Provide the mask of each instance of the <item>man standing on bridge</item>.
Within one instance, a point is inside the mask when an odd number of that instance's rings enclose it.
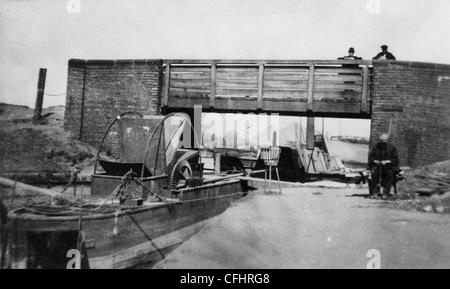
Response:
[[[338,60],[362,60],[362,58],[360,57],[358,57],[354,55],[355,51],[356,50],[352,47],[350,47],[348,52],[349,54],[348,56],[340,57],[339,56]]]
[[[393,183],[396,174],[400,171],[399,166],[399,158],[397,148],[393,144],[388,142],[389,138],[389,134],[382,134],[379,138],[379,142],[372,148],[369,154],[369,167],[371,171],[371,178],[369,178],[369,188],[370,198],[378,198],[381,193],[383,198],[387,198],[390,194],[391,187]],[[384,189],[381,191],[381,187]],[[379,188],[378,185],[381,185]]]
[[[374,58],[373,56],[373,60],[396,60],[395,56],[391,53],[386,50],[388,50],[388,46],[386,45],[382,45],[381,48],[382,48],[382,52],[378,53]]]

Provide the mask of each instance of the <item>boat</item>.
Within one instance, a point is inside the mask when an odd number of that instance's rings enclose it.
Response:
[[[212,218],[222,213],[235,201],[245,196],[248,189],[247,183],[238,177],[243,174],[220,176],[208,176],[204,174],[199,150],[180,147],[183,129],[187,125],[192,125],[188,116],[180,113],[173,113],[166,116],[151,116],[145,117],[138,113],[126,112],[116,117],[108,126],[99,145],[91,187],[90,197],[79,200],[71,200],[66,197],[52,198],[49,204],[32,203],[8,212],[9,240],[9,267],[14,268],[106,268],[110,269],[123,268],[150,268],[181,244],[205,227]],[[118,159],[101,153],[108,142],[118,151]],[[170,117],[182,119],[170,133],[167,123]],[[114,136],[117,140],[108,140]]]

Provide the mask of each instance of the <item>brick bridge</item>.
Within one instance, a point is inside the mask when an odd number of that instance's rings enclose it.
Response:
[[[378,134],[387,130],[393,124],[393,140],[399,148],[402,165],[416,166],[450,159],[450,65],[396,61],[332,61],[274,60],[83,60],[69,59],[65,123],[65,128],[84,141],[95,146],[100,141],[104,129],[115,115],[128,110],[133,110],[148,114],[163,114],[173,111],[191,112],[193,105],[202,105],[203,111],[257,113],[277,113],[281,115],[371,119],[371,143],[374,143]]]

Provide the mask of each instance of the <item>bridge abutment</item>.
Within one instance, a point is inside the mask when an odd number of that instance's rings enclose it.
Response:
[[[450,65],[410,62],[393,61],[389,62],[383,61],[373,61],[373,75],[371,125],[371,145],[375,144],[380,133],[391,131],[391,140],[398,148],[402,166],[408,166],[415,167],[450,159]]]

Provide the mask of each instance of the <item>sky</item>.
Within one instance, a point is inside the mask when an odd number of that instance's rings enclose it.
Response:
[[[398,60],[443,63],[450,64],[450,1],[445,0],[226,0],[33,0],[0,0],[0,102],[24,105],[34,107],[39,68],[47,68],[46,94],[43,106],[64,105],[67,80],[67,63],[70,58],[89,59],[320,59],[333,59],[346,55],[349,47],[354,47],[358,56],[369,60],[380,51],[380,45],[387,44]]]

